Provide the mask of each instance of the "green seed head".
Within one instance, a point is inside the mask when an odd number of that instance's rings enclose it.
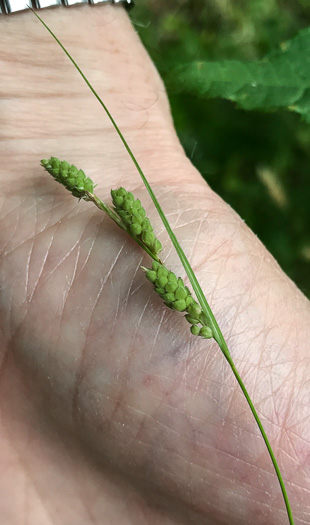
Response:
[[[169,271],[168,276],[169,283],[170,282],[172,282],[176,284],[177,286],[178,279],[177,277],[173,272]]]
[[[165,294],[165,290],[164,289],[159,287],[155,287],[155,291],[161,296],[163,296]]]
[[[164,288],[165,288],[165,287],[167,283],[168,282],[167,277],[163,276],[159,276],[157,279],[157,280],[159,287]]]
[[[90,178],[86,178],[84,182],[85,189],[91,193],[93,193],[93,191],[94,187],[93,182]]]
[[[194,303],[194,298],[193,300],[192,296],[188,295],[186,299],[186,306],[188,307],[192,304]]]
[[[78,175],[79,172],[82,171],[82,175],[83,173],[83,171],[81,170],[79,170],[73,165],[70,168],[70,173],[72,177],[73,175],[73,177]]]
[[[72,165],[65,161],[61,161],[55,157],[51,157],[50,159],[45,159],[41,160],[41,165],[53,176],[55,180],[63,185],[75,196],[81,199],[82,198],[87,200],[88,197],[86,193],[87,192],[93,193],[94,185],[92,180],[86,177],[84,171],[76,169],[76,166]]]
[[[159,266],[157,273],[158,277],[163,277],[167,278],[167,282],[168,280],[168,270],[163,266]]]
[[[150,223],[149,219],[146,217],[145,217],[142,223],[142,228],[144,232],[151,231],[153,230]]]
[[[114,205],[118,207],[122,206],[124,199],[122,196],[118,196],[116,195],[113,199]]]
[[[112,188],[110,192],[111,194],[112,200],[114,200],[114,198],[118,196],[118,190],[114,190]]]
[[[165,293],[163,296],[163,297],[166,302],[167,303],[171,304],[172,303],[175,301],[175,297],[173,293]]]
[[[155,290],[162,298],[166,306],[174,310],[181,312],[186,312],[185,318],[191,325],[190,329],[192,334],[201,336],[203,338],[208,339],[213,337],[212,329],[204,324],[205,320],[204,315],[200,306],[192,297],[189,288],[184,286],[184,282],[181,278],[177,278],[175,274],[167,269],[164,265],[156,261],[153,261],[152,268],[146,271],[146,277],[153,283]],[[202,324],[204,326],[198,326]]]
[[[132,223],[135,224],[139,224],[141,227],[141,225],[143,221],[143,220],[139,214],[136,213],[132,215]],[[141,230],[142,232],[142,227]]]
[[[176,299],[186,299],[186,298],[188,294],[184,287],[178,286],[177,290],[175,291],[175,295]]]
[[[132,211],[132,203],[131,201],[126,199],[126,197],[125,197],[122,204],[122,209],[128,212],[131,211]]]
[[[141,234],[142,230],[140,225],[135,223],[133,225],[132,223],[129,227],[130,232],[135,236],[139,236]]]
[[[142,240],[147,247],[151,246],[155,239],[155,236],[153,232],[149,231],[143,231],[142,234]],[[143,229],[143,224],[142,227]]]
[[[62,163],[63,166],[63,170],[67,164],[68,165],[69,164],[65,161],[61,161],[57,158],[56,157],[52,157],[48,160],[44,160],[40,162],[43,164],[44,163],[48,163],[52,165],[55,168],[59,168]]]
[[[66,185],[67,189],[71,190],[72,191],[74,189],[75,185],[79,184],[78,183],[78,181],[74,178],[68,177],[66,180]]]
[[[146,216],[145,209],[141,206],[141,202],[139,199],[135,199],[132,192],[128,192],[122,187],[117,190],[111,190],[111,195],[114,205],[115,211],[121,219],[124,225],[129,232],[137,237],[148,249],[152,254],[156,255],[161,251],[162,247],[160,241],[156,238],[149,220]],[[131,226],[137,224],[141,227],[139,228]]]
[[[122,187],[121,187],[117,190],[115,191],[117,191],[117,195],[119,196],[123,196],[123,197],[127,195],[127,193],[128,193],[126,189]]]
[[[177,284],[172,282],[168,280],[168,281],[165,287],[166,292],[175,292],[177,288]]]
[[[158,253],[162,251],[162,245],[160,241],[156,238],[155,239],[153,243],[153,249],[154,253]]]
[[[181,299],[182,300],[177,300],[173,302],[173,308],[178,311],[185,311],[186,309],[186,304],[185,300]]]
[[[199,335],[200,329],[198,326],[194,324],[194,325],[191,326],[190,330],[193,335]]]
[[[152,282],[154,283],[156,280],[157,276],[156,271],[152,270],[147,270],[145,274],[147,279]]]
[[[131,219],[130,215],[127,211],[123,210],[118,210],[118,214],[124,223],[127,225],[131,224]]]
[[[187,310],[190,316],[192,317],[199,318],[200,315],[202,311],[198,303],[194,302],[189,306]]]
[[[133,203],[134,201],[135,200],[133,195],[132,192],[128,192],[125,196],[125,201],[128,202]]]
[[[70,166],[68,162],[66,161],[62,161],[59,166],[61,166],[59,167],[63,170],[69,170],[70,168]]]
[[[207,326],[204,326],[200,328],[199,335],[204,338],[207,339],[208,339],[213,337],[213,333],[211,328]]]
[[[186,320],[191,324],[197,324],[199,323],[199,319],[194,318],[192,317],[188,314],[186,315],[185,316]]]

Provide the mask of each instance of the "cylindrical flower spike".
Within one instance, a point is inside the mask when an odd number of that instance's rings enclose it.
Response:
[[[193,298],[189,289],[184,284],[183,280],[170,271],[161,263],[154,261],[151,269],[144,268],[146,277],[153,285],[157,293],[164,301],[165,305],[174,310],[182,312],[187,312],[185,318],[191,325],[191,334],[200,336],[206,339],[213,337],[212,329],[207,325],[205,317],[200,306]]]
[[[146,216],[145,209],[143,208],[139,199],[135,199],[132,193],[122,188],[115,190],[111,190],[111,194],[115,211],[121,219],[123,223],[131,234],[141,241],[154,255],[158,255],[162,248],[160,241],[156,238],[149,220]]]
[[[61,161],[55,157],[51,157],[50,159],[41,160],[41,164],[53,177],[57,181],[67,188],[72,194],[74,196],[78,198],[88,200],[87,192],[93,193],[94,187],[93,181],[84,174],[86,173],[65,161]]]

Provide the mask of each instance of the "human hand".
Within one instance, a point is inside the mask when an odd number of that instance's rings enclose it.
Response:
[[[0,217],[1,276],[0,469],[0,514],[7,525],[18,525],[27,519],[32,525],[59,524],[149,525],[200,524],[285,524],[284,504],[268,453],[244,398],[216,344],[193,337],[181,315],[166,310],[139,268],[150,259],[105,216],[89,204],[77,201],[43,172],[38,160],[54,154],[82,168],[98,185],[96,193],[107,201],[110,189],[123,185],[141,198],[164,245],[168,266],[181,276],[185,275],[134,168],[104,113],[61,51],[30,13],[0,18],[2,38],[1,45],[1,181],[2,187]],[[87,6],[77,9],[44,11],[44,19],[66,45],[100,93],[134,151],[191,262],[225,336],[232,355],[265,426],[287,486],[296,524],[309,523],[309,350],[309,304],[237,215],[209,188],[184,155],[173,128],[164,87],[123,10],[109,6],[93,9]]]

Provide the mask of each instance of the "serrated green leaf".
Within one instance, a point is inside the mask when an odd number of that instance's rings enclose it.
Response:
[[[194,95],[212,98],[218,97],[236,102],[240,108],[248,110],[270,110],[284,108],[301,114],[310,123],[310,28],[301,31],[290,41],[283,43],[279,50],[274,51],[261,60],[255,61],[231,61],[227,60],[214,62],[208,61],[197,61],[187,64],[179,65],[171,70],[165,79],[169,91],[175,93],[188,92]]]

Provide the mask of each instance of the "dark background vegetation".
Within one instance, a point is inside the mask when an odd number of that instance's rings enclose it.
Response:
[[[275,257],[283,269],[310,299],[310,127],[297,115],[284,110],[271,113],[241,111],[232,103],[218,99],[208,100],[188,94],[177,94],[168,91],[175,124],[178,135],[188,156],[214,190],[235,209]],[[231,59],[250,60],[260,58],[286,40],[292,38],[300,29],[310,26],[310,0],[169,0],[136,0],[136,6],[131,12],[131,17],[138,33],[163,78],[172,66],[198,60],[212,60]]]

